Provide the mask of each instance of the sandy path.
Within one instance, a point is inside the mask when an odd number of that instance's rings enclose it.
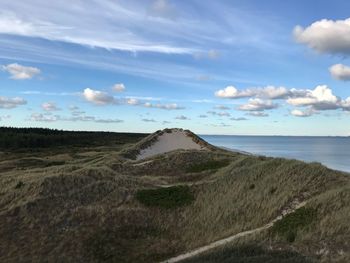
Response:
[[[170,263],[179,262],[181,261],[198,255],[209,250],[225,245],[229,243],[238,238],[262,231],[263,230],[270,228],[278,221],[282,219],[285,215],[292,213],[297,209],[302,207],[306,205],[306,202],[299,202],[296,200],[292,202],[291,207],[282,211],[281,215],[280,215],[276,218],[267,224],[261,227],[254,229],[246,231],[241,232],[223,239],[214,242],[202,247],[198,248],[194,250],[177,256],[161,262],[162,263]]]

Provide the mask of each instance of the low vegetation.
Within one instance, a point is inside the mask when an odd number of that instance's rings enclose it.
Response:
[[[309,208],[308,208],[303,207],[298,209],[293,213],[287,215],[281,220],[275,223],[275,224],[272,229],[272,232],[278,235],[283,237],[289,242],[294,242],[297,235],[298,230],[310,226],[311,223],[315,220],[316,216],[316,210]]]
[[[227,247],[223,249],[219,249],[213,252],[207,253],[188,260],[183,261],[183,263],[211,263],[215,262],[226,263],[260,263],[264,262],[273,263],[310,263],[314,261],[296,252],[287,250],[268,250],[258,246],[250,245],[243,245],[245,246],[231,247]]]
[[[147,206],[153,207],[170,208],[175,208],[188,205],[194,201],[194,197],[189,187],[187,186],[173,186],[171,187],[162,188],[154,189],[148,189],[140,190],[136,193],[136,197],[138,201]]]
[[[228,160],[211,160],[206,162],[193,165],[186,169],[188,170],[185,170],[189,173],[195,173],[210,170],[216,170],[224,167],[228,165],[231,162]]]

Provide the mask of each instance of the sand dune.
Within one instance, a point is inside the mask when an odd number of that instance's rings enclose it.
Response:
[[[139,160],[153,156],[159,154],[181,149],[189,150],[190,149],[201,150],[206,148],[193,140],[186,131],[179,129],[173,129],[169,132],[165,132],[157,137],[157,141],[156,141],[150,146],[144,149],[142,149],[136,159]]]

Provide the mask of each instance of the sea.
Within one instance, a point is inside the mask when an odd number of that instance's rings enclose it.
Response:
[[[318,162],[332,169],[348,172],[350,173],[350,137],[313,137],[279,136],[238,136],[216,135],[201,135],[202,138],[211,144],[219,147],[251,153],[256,155],[260,155],[274,157],[280,157],[301,160],[307,162]]]

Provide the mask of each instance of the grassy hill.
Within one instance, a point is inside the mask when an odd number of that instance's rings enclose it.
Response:
[[[4,147],[0,151],[0,262],[147,262],[157,262],[237,233],[263,226],[278,216],[294,202],[307,201],[304,207],[285,217],[271,228],[237,240],[226,246],[209,251],[185,262],[258,262],[350,262],[350,179],[349,174],[331,170],[317,163],[306,164],[300,161],[246,155],[217,149],[205,151],[193,150],[179,150],[144,160],[136,161],[126,158],[123,152],[146,135],[96,133],[94,142],[74,144],[74,150],[70,147],[47,147],[43,150],[37,151]],[[5,134],[22,132],[7,129]],[[79,139],[72,131],[69,136]],[[118,143],[110,142],[113,137]],[[48,132],[47,137],[54,141]]]

